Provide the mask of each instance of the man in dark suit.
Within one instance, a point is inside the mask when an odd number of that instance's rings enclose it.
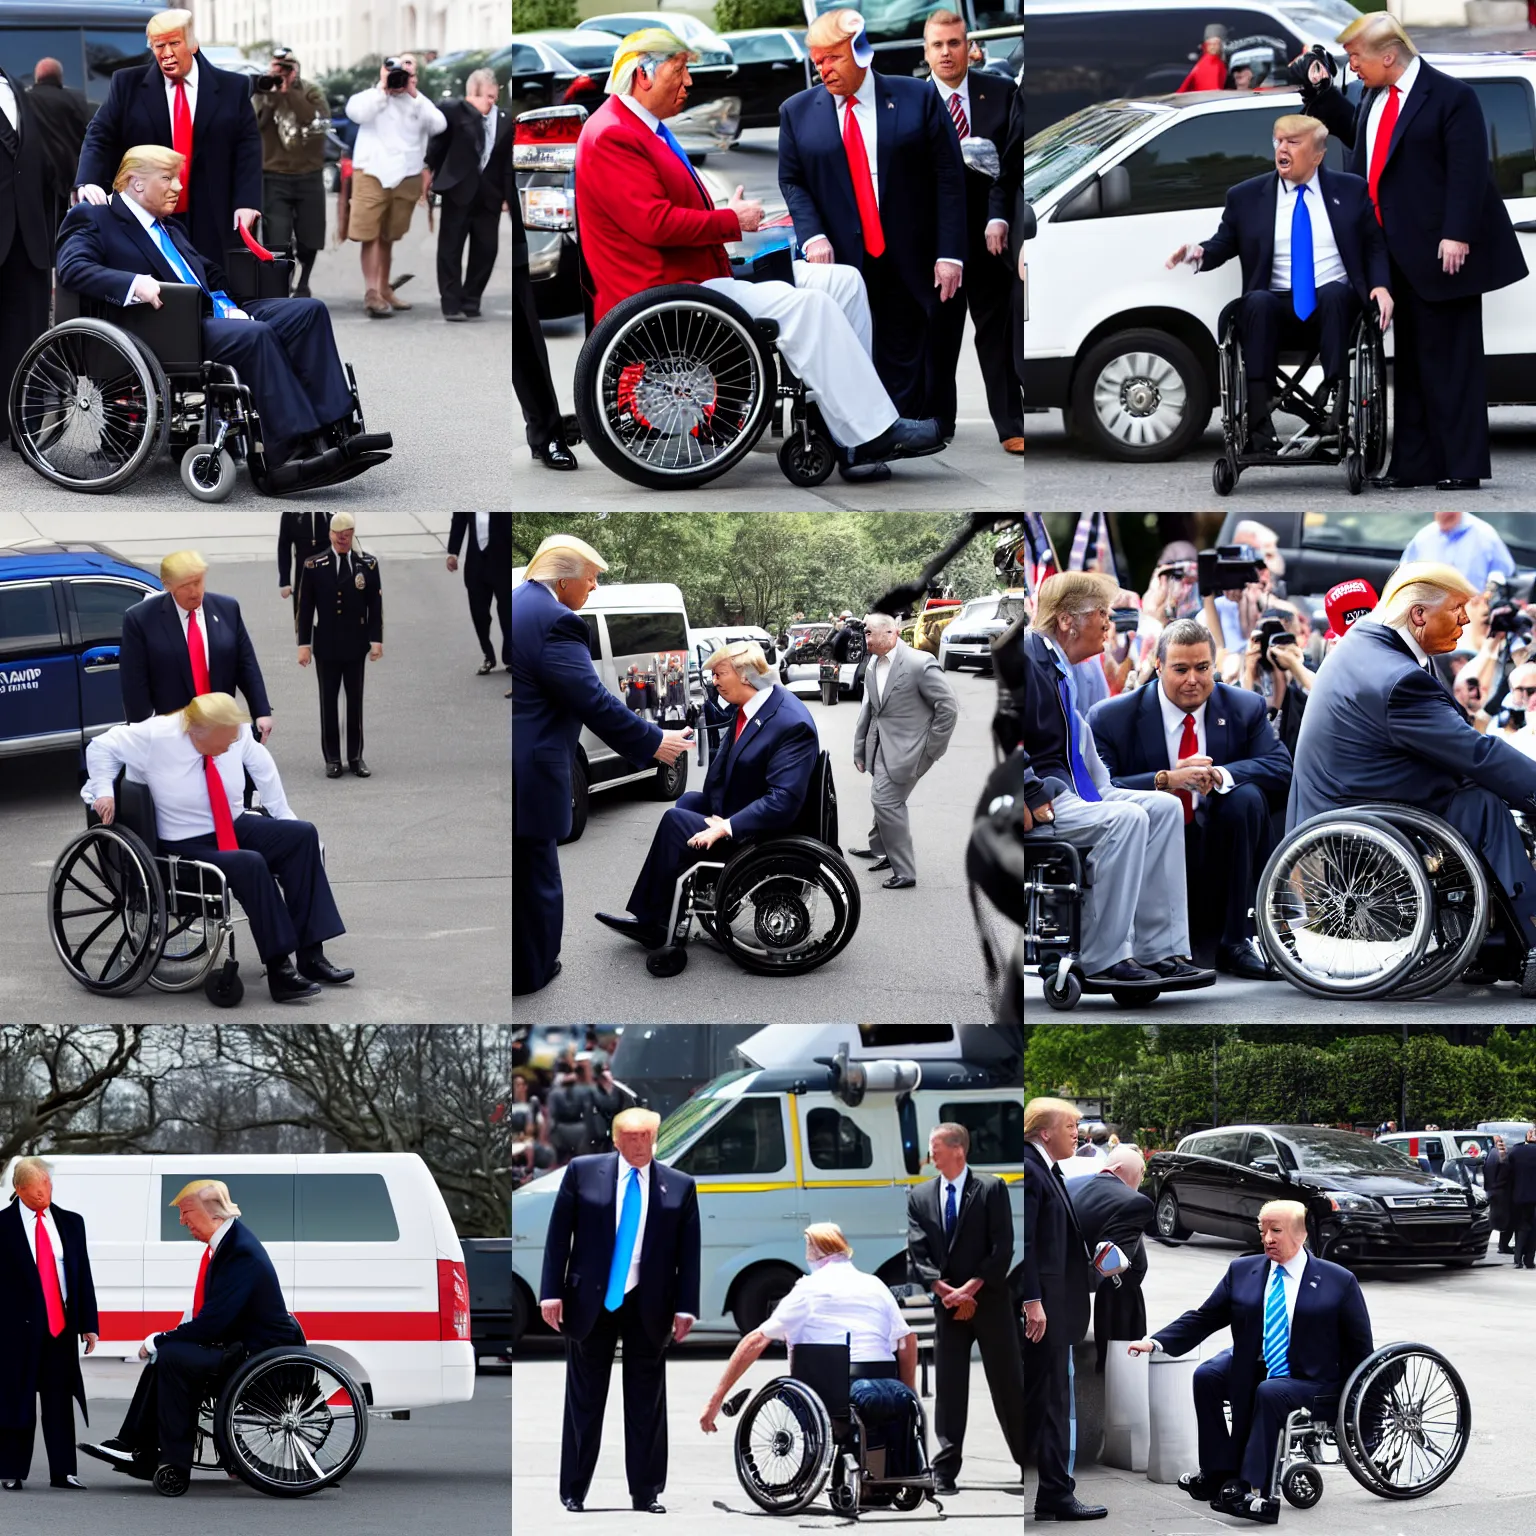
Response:
[[[1222,1513],[1276,1524],[1280,1500],[1269,1486],[1278,1437],[1289,1413],[1338,1394],[1356,1367],[1373,1352],[1371,1324],[1359,1283],[1347,1268],[1314,1258],[1306,1248],[1306,1207],[1298,1201],[1276,1200],[1262,1206],[1258,1222],[1265,1254],[1236,1258],[1206,1301],[1128,1349],[1133,1354],[1162,1350],[1176,1358],[1221,1329],[1231,1328],[1233,1346],[1201,1364],[1194,1374],[1194,1398],[1199,1438],[1200,1472],[1179,1477],[1179,1487]],[[1230,1403],[1230,1429],[1222,1405]]]
[[[1527,1130],[1525,1141],[1512,1149],[1508,1157],[1508,1179],[1516,1236],[1513,1258],[1514,1266],[1536,1270],[1536,1130]]]
[[[1333,86],[1330,68],[1313,59],[1306,80],[1307,109],[1353,150],[1348,166],[1356,175],[1367,178],[1391,262],[1390,287],[1396,301],[1393,453],[1385,476],[1374,482],[1386,488],[1432,484],[1445,491],[1474,488],[1491,473],[1487,412],[1488,391],[1481,319],[1481,297],[1526,277],[1528,267],[1490,166],[1488,129],[1472,86],[1423,63],[1395,17],[1382,12],[1357,18],[1337,37],[1365,91],[1355,106]]]
[[[464,580],[472,621],[484,657],[477,675],[486,675],[495,669],[496,659],[490,636],[491,607],[494,598],[502,634],[501,658],[508,671],[511,667],[511,576],[512,570],[511,513],[453,513],[448,541],[447,570],[458,570],[460,546],[465,546]]]
[[[1158,642],[1158,672],[1156,682],[1095,704],[1088,716],[1100,756],[1116,785],[1126,789],[1163,791],[1177,795],[1183,807],[1186,873],[1192,928],[1197,934],[1219,932],[1216,969],[1248,980],[1278,978],[1257,946],[1250,909],[1256,884],[1272,849],[1271,813],[1283,810],[1292,772],[1291,756],[1270,725],[1263,697],[1216,681],[1214,636],[1196,620],[1177,620],[1163,629]]]
[[[11,381],[26,349],[47,329],[56,188],[45,137],[26,91],[0,69],[0,294],[0,386],[8,398]],[[0,408],[0,442],[9,436],[8,413]]]
[[[126,719],[131,723],[179,710],[200,693],[243,693],[259,740],[264,744],[272,731],[272,711],[253,644],[235,598],[205,592],[207,564],[196,551],[176,551],[161,560],[160,575],[165,592],[146,598],[124,613],[119,658],[120,680]]]
[[[1024,454],[1022,387],[1014,366],[1009,324],[1014,275],[1009,258],[1009,226],[1014,190],[1012,161],[997,179],[965,169],[967,259],[964,284],[957,300],[938,306],[930,355],[930,408],[946,437],[954,436],[957,405],[956,372],[962,348],[966,309],[970,312],[989,413],[1006,452]],[[1007,143],[1013,99],[1017,93],[1014,82],[989,73],[970,70],[966,20],[952,10],[937,10],[924,23],[924,50],[935,86],[960,140],[970,137],[990,141],[1001,155]]]
[[[908,1204],[908,1276],[935,1295],[935,1428],[939,1449],[932,1463],[938,1492],[953,1492],[962,1463],[973,1345],[980,1349],[994,1409],[1021,1476],[1024,1457],[1024,1386],[1014,1310],[1009,1303],[1007,1280],[1014,1253],[1013,1222],[1008,1189],[1001,1179],[968,1169],[969,1131],[961,1124],[945,1121],[930,1132],[929,1154],[939,1176],[911,1187]]]
[[[1452,823],[1488,861],[1519,919],[1523,965],[1522,996],[1536,996],[1536,877],[1509,809],[1536,813],[1536,763],[1493,732],[1478,733],[1432,666],[1432,658],[1453,652],[1468,620],[1467,603],[1476,590],[1453,566],[1413,562],[1397,568],[1370,617],[1354,622],[1323,663],[1311,690],[1297,743],[1287,817],[1288,828],[1322,812],[1382,800],[1416,804]]]
[[[0,1487],[19,1492],[30,1471],[39,1412],[53,1488],[82,1489],[76,1470],[73,1401],[77,1400],[88,1423],[88,1412],[79,1363],[78,1339],[85,1338],[87,1355],[97,1347],[99,1322],[83,1218],[53,1204],[51,1174],[42,1160],[24,1156],[12,1166],[13,1203],[0,1214]]]
[[[1202,245],[1182,245],[1165,263],[1170,268],[1186,261],[1202,272],[1216,269],[1235,256],[1240,260],[1243,292],[1237,314],[1247,379],[1249,428],[1257,447],[1272,452],[1279,449],[1271,421],[1272,384],[1281,347],[1314,345],[1333,400],[1331,431],[1338,432],[1346,402],[1344,385],[1350,329],[1358,311],[1376,301],[1383,331],[1394,312],[1386,249],[1364,180],[1322,167],[1329,130],[1315,118],[1287,114],[1274,127],[1276,175],[1265,174],[1240,183],[1228,192],[1219,229]]]
[[[296,620],[299,600],[297,592],[305,561],[329,547],[329,530],[332,514],[328,512],[285,512],[279,515],[277,558],[281,598],[291,598]]]
[[[1035,1452],[1037,1468],[1035,1519],[1066,1521],[1106,1518],[1107,1507],[1084,1505],[1077,1498],[1070,1468],[1069,1428],[1072,1417],[1071,1351],[1089,1327],[1090,1299],[1098,1278],[1058,1163],[1074,1154],[1079,1115],[1074,1105],[1058,1098],[1037,1097],[1025,1103],[1023,1308],[1024,1325],[1025,1439]]]
[[[82,91],[64,86],[62,65],[57,59],[47,57],[37,60],[33,73],[33,84],[26,92],[29,107],[39,130],[52,172],[50,195],[53,227],[57,228],[69,206],[69,196],[85,132],[95,110]]]
[[[305,1345],[303,1331],[287,1309],[275,1267],[258,1237],[238,1219],[241,1213],[222,1180],[194,1179],[170,1202],[180,1210],[180,1222],[204,1248],[191,1303],[177,1326],[151,1334],[140,1348],[139,1357],[147,1361],[117,1437],[80,1448],[132,1477],[154,1481],[161,1492],[184,1492],[189,1481],[199,1406],[204,1397],[247,1356],[272,1347]]]
[[[1103,1373],[1110,1340],[1140,1339],[1146,1332],[1146,1309],[1142,1286],[1148,1267],[1143,1236],[1154,1215],[1154,1204],[1139,1188],[1146,1165],[1135,1147],[1121,1145],[1111,1149],[1097,1174],[1073,1179],[1066,1185],[1082,1235],[1090,1251],[1106,1240],[1125,1253],[1129,1266],[1121,1273],[1101,1280],[1094,1301],[1094,1325],[1098,1370]]]
[[[199,57],[191,12],[179,9],[160,12],[148,22],[147,35],[156,63],[113,72],[106,101],[88,124],[74,180],[81,202],[105,205],[122,156],[133,146],[158,145],[173,148],[186,157],[184,184],[171,211],[180,216],[193,247],[216,263],[228,249],[241,246],[235,220],[249,226],[259,213],[262,188],[262,146],[247,76],[215,68]]]
[[[603,1416],[616,1344],[622,1339],[626,1474],[634,1510],[665,1514],[658,1498],[666,1484],[668,1457],[665,1366],[668,1345],[683,1342],[699,1313],[701,1227],[694,1179],[653,1159],[660,1115],[638,1107],[621,1112],[611,1124],[617,1152],[575,1158],[567,1167],[548,1224],[540,1289],[540,1310],[547,1324],[566,1335],[566,1385],[559,1487],[566,1510],[581,1511],[599,1457]]]
[[[510,115],[497,107],[498,84],[493,70],[479,69],[468,75],[464,100],[439,103],[448,124],[447,131],[429,141],[425,162],[432,175],[432,189],[441,202],[437,252],[437,276],[444,320],[459,321],[480,316],[481,299],[496,262],[505,177],[500,161],[509,156],[514,127]],[[466,239],[468,243],[468,266],[463,266]]]
[[[550,373],[547,351],[541,328],[530,273],[526,231],[521,212],[521,203],[514,187],[510,203],[513,231],[513,385],[525,423],[526,440],[535,459],[554,470],[575,470],[577,461],[565,439],[565,426]]]
[[[1483,1165],[1483,1186],[1489,1201],[1491,1225],[1498,1233],[1497,1252],[1502,1255],[1514,1256],[1514,1231],[1512,1189],[1509,1177],[1509,1150],[1502,1136],[1495,1136],[1486,1154]]]
[[[678,877],[722,840],[787,829],[793,823],[805,800],[820,748],[815,723],[804,703],[774,681],[758,686],[755,678],[767,678],[770,668],[756,642],[735,642],[715,652],[705,663],[723,700],[737,706],[731,744],[712,759],[702,791],[686,791],[663,816],[627,903],[628,917],[599,912],[596,919],[652,950],[668,941],[667,925]]]
[[[954,127],[936,92],[922,81],[876,74],[859,12],[843,9],[819,15],[807,33],[807,47],[823,83],[789,98],[780,109],[779,180],[805,260],[814,263],[844,263],[863,270],[873,322],[873,359],[880,378],[902,418],[927,417],[928,338],[937,306],[956,302],[967,257],[965,171]]]

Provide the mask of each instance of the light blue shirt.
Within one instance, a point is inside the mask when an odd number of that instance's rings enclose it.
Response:
[[[1485,588],[1489,575],[1496,571],[1513,577],[1517,564],[1500,536],[1486,521],[1464,512],[1457,526],[1445,534],[1434,521],[1416,533],[1402,554],[1403,563],[1422,561],[1445,563],[1454,567],[1480,591]]]

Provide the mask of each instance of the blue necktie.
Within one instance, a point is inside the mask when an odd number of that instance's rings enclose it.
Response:
[[[213,303],[216,318],[226,318],[230,310],[236,307],[222,290],[214,291],[208,289],[204,283],[200,282],[175,245],[168,232],[157,220],[149,226],[149,234],[181,281],[195,287],[208,294]]]
[[[1079,725],[1075,704],[1075,692],[1070,675],[1064,674],[1059,679],[1058,688],[1067,716],[1067,748],[1068,760],[1077,794],[1085,801],[1099,802],[1102,798],[1082,757],[1077,738]]]
[[[950,1182],[947,1186],[947,1197],[944,1216],[946,1239],[951,1235],[956,1221],[956,1201],[955,1186]]]
[[[631,1167],[629,1180],[625,1190],[604,1305],[607,1311],[617,1311],[622,1304],[640,1221],[641,1197],[638,1181],[639,1170]]]
[[[698,176],[682,146],[665,123],[658,121],[657,134],[667,146],[677,157],[688,171],[695,185],[704,190]],[[711,196],[710,204],[713,208],[713,200]]]
[[[1289,1375],[1287,1358],[1290,1334],[1290,1327],[1285,1304],[1283,1273],[1279,1265],[1275,1265],[1266,1301],[1264,1316],[1263,1355],[1269,1377],[1282,1377]]]
[[[1291,232],[1291,267],[1293,308],[1298,319],[1305,320],[1312,315],[1316,307],[1315,272],[1312,225],[1305,202],[1307,188],[1301,185],[1296,191]]]

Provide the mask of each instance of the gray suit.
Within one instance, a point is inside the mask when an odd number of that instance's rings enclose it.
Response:
[[[871,772],[874,826],[870,834],[870,850],[889,859],[894,875],[915,878],[915,864],[906,802],[918,780],[946,750],[958,718],[958,701],[936,658],[899,642],[886,657],[871,658],[865,674],[863,707],[855,731],[853,750],[855,763]],[[874,676],[877,663],[883,673],[877,698]]]

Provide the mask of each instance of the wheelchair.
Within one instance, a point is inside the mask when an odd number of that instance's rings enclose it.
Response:
[[[775,976],[804,974],[831,960],[844,949],[858,927],[862,902],[854,874],[839,852],[836,795],[829,753],[821,751],[799,814],[788,830],[765,837],[735,840],[727,857],[702,859],[678,876],[667,927],[667,944],[647,955],[647,969],[654,977],[674,977],[686,967],[686,946],[694,922],[738,965],[753,974]]]
[[[835,1512],[856,1518],[863,1508],[889,1508],[910,1512],[929,1499],[942,1511],[926,1449],[927,1423],[920,1397],[910,1394],[916,1409],[915,1454],[918,1471],[907,1476],[885,1477],[886,1448],[873,1446],[871,1433],[850,1396],[849,1343],[838,1344],[798,1344],[792,1348],[789,1373],[768,1383],[742,1408],[747,1391],[739,1392],[722,1410],[729,1418],[741,1413],[734,1444],[735,1468],[743,1489],[758,1507],[773,1514],[794,1514],[807,1508],[830,1480],[829,1501]]]
[[[1301,418],[1302,428],[1280,440],[1277,453],[1257,450],[1251,442],[1248,417],[1248,385],[1242,342],[1237,323],[1240,299],[1226,304],[1218,320],[1218,364],[1224,450],[1212,469],[1213,488],[1220,498],[1231,495],[1244,468],[1343,464],[1350,494],[1359,494],[1368,476],[1379,474],[1385,461],[1387,444],[1387,395],[1385,354],[1377,304],[1355,315],[1346,352],[1345,407],[1339,432],[1332,432],[1326,380],[1315,389],[1308,389],[1302,380],[1317,361],[1317,348],[1281,354],[1272,388],[1272,420],[1283,412]]]
[[[186,992],[201,985],[210,1003],[226,1009],[238,1005],[245,993],[235,957],[234,928],[240,922],[225,875],[212,863],[174,854],[158,854],[155,809],[147,787],[119,775],[114,788],[116,807],[112,825],[103,825],[91,808],[86,830],[68,844],[50,873],[47,895],[49,926],[56,952],[68,973],[92,994],[113,997],[126,996],[145,983],[164,993]]]
[[[1333,999],[1423,999],[1474,966],[1488,979],[1532,982],[1525,974],[1527,946],[1520,937],[1520,924],[1499,884],[1464,837],[1440,817],[1407,803],[1383,802],[1320,814],[1298,825],[1273,852],[1259,880],[1254,915],[1263,950],[1291,984],[1315,996]],[[1536,851],[1536,840],[1524,818],[1515,813],[1528,855]]]

